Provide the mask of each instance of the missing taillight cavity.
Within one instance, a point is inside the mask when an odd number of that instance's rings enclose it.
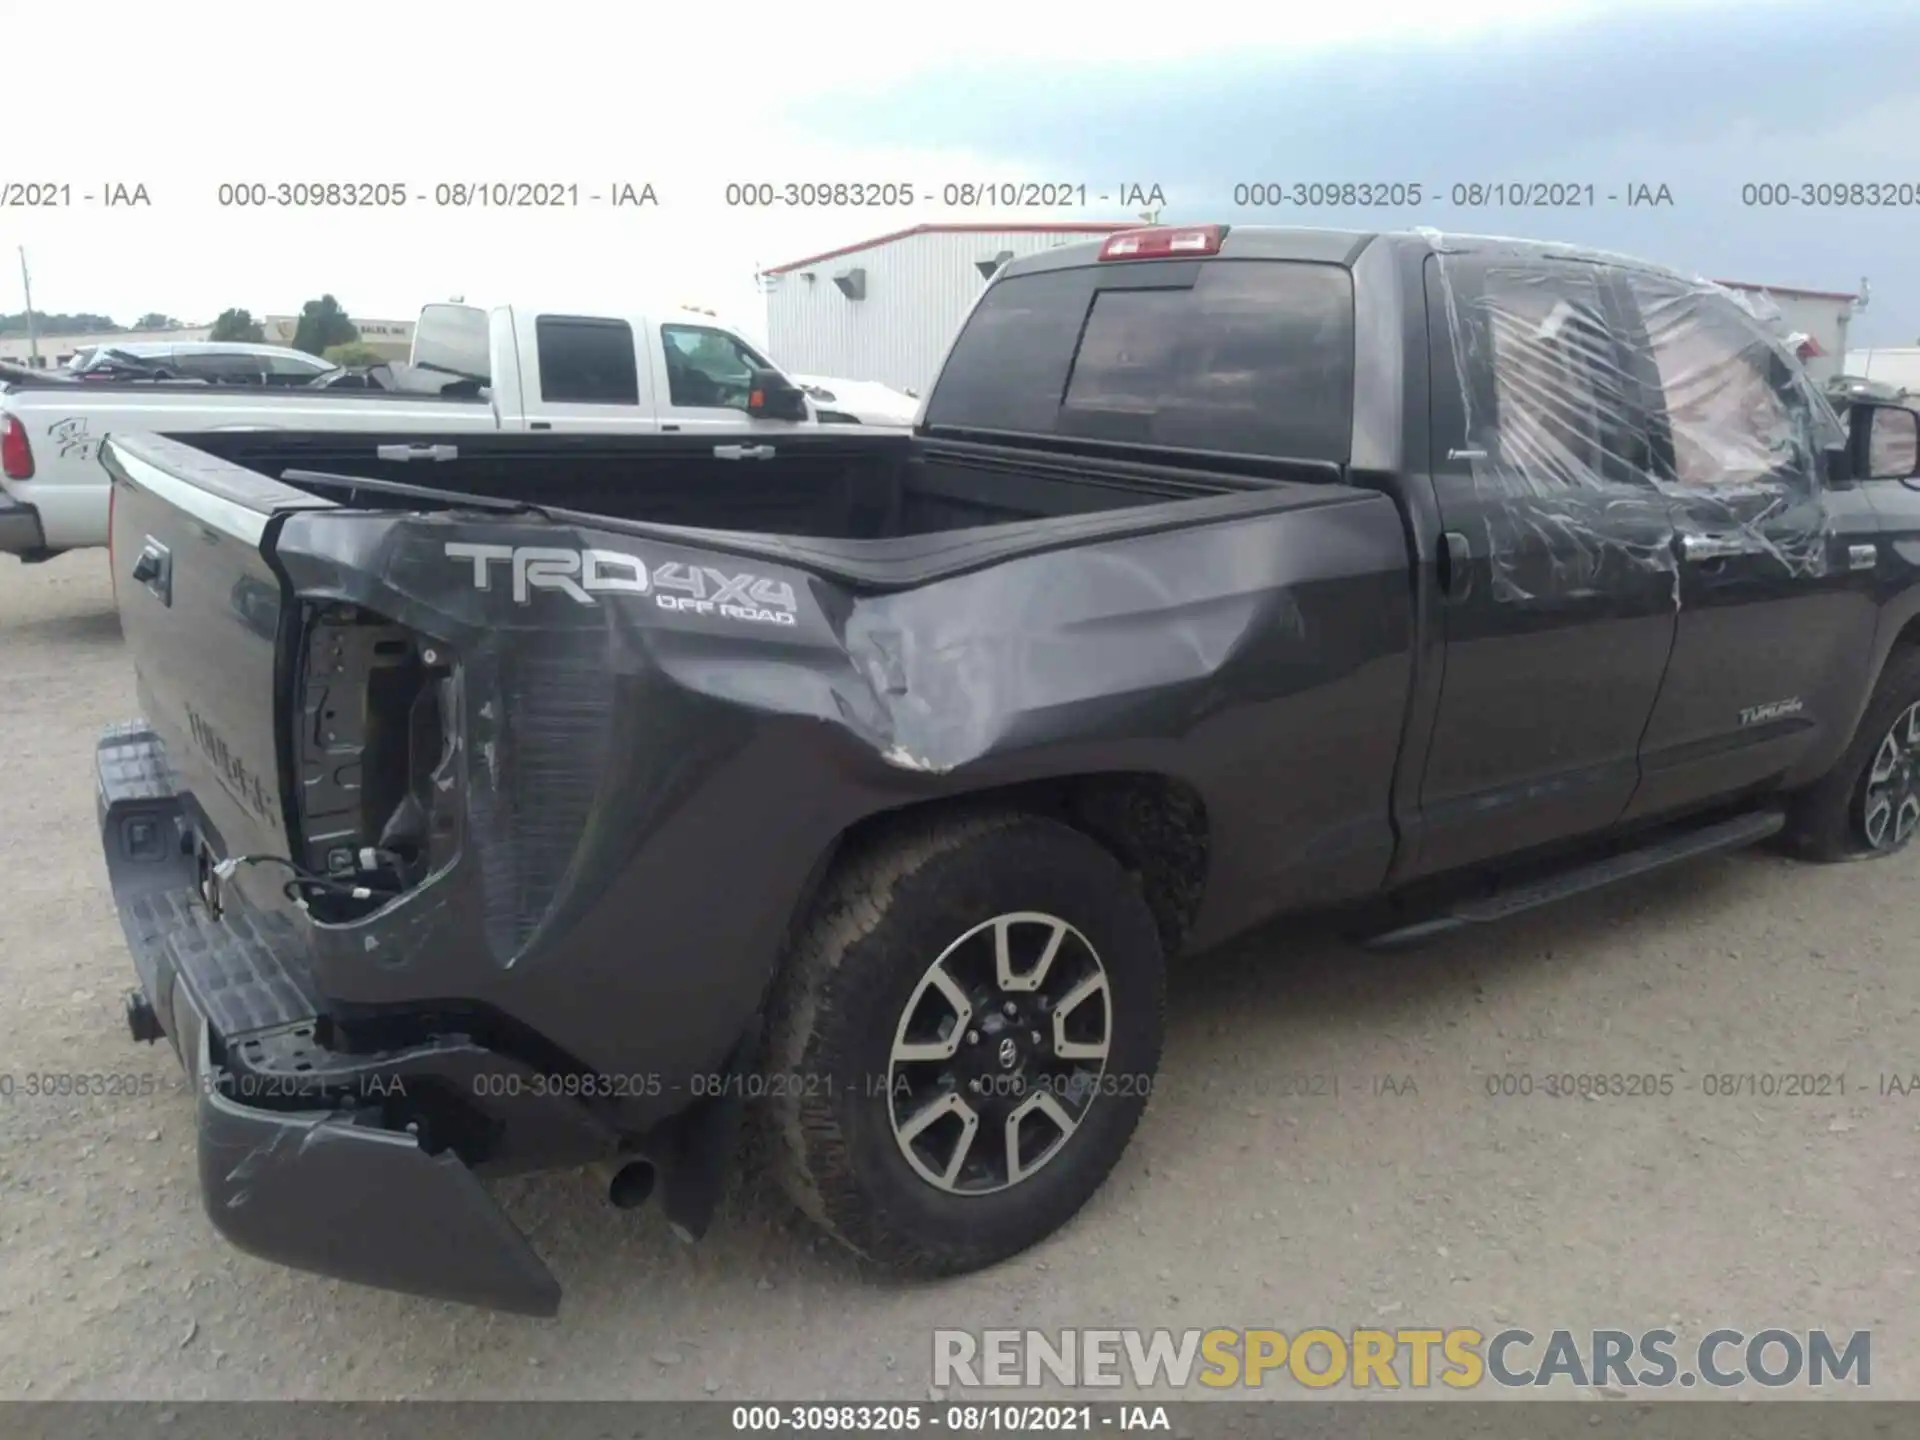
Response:
[[[1178,227],[1151,227],[1117,232],[1105,239],[1098,256],[1099,261],[1134,260],[1161,258],[1188,258],[1213,255],[1220,251],[1228,226],[1210,224]]]
[[[303,898],[317,918],[337,922],[365,912],[418,885],[450,859],[457,841],[459,788],[452,764],[458,677],[449,646],[364,611],[335,605],[317,613],[309,627],[301,684],[301,723],[296,756],[301,781],[296,850],[306,870],[338,884],[309,886]],[[355,887],[372,892],[363,898],[350,894]]]

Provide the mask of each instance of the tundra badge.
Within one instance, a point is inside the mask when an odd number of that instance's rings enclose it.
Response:
[[[1742,709],[1739,713],[1740,724],[1744,727],[1771,721],[1800,713],[1804,709],[1801,697],[1794,697]]]

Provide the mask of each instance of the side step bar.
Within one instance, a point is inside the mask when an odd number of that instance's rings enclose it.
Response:
[[[1707,855],[1748,847],[1783,830],[1786,816],[1779,810],[1767,809],[1665,837],[1644,846],[1580,864],[1535,881],[1495,890],[1492,894],[1458,904],[1446,912],[1365,938],[1361,943],[1367,949],[1403,949],[1470,926],[1491,923],[1603,887]]]

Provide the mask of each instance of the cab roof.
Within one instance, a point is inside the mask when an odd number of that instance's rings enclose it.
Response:
[[[1217,258],[1283,260],[1338,264],[1351,267],[1371,244],[1380,243],[1448,254],[1491,253],[1603,263],[1694,282],[1669,269],[1635,257],[1561,243],[1518,238],[1433,231],[1367,231],[1234,224],[1227,227]],[[1007,261],[999,278],[1077,267],[1095,263],[1105,240],[1099,239],[1062,246]],[[1152,264],[1155,260],[1119,261],[1123,264]]]

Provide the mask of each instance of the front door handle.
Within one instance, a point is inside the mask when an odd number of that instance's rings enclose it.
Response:
[[[776,457],[775,447],[770,445],[750,445],[720,444],[713,447],[715,458],[734,460],[746,459],[761,460],[770,460]]]
[[[1700,563],[1768,553],[1768,546],[1753,537],[1738,535],[1710,535],[1686,533],[1676,537],[1681,558],[1690,562]]]

